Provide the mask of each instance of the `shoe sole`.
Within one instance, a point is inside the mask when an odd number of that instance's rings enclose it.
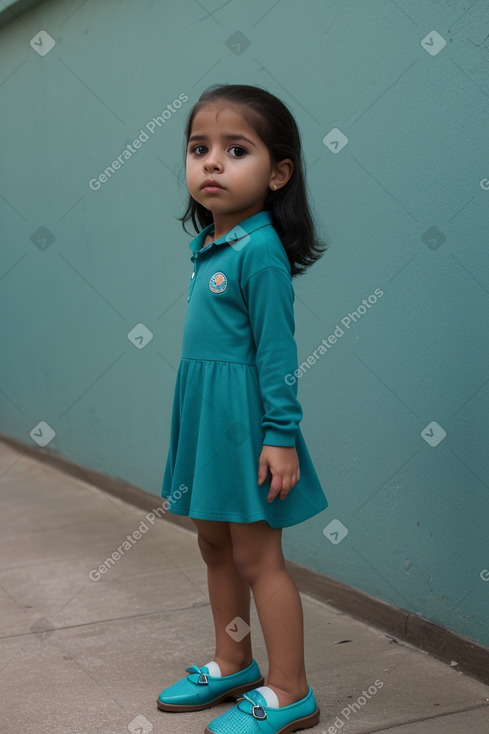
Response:
[[[299,730],[309,728],[318,724],[320,717],[320,712],[319,708],[316,708],[315,712],[308,716],[294,721],[277,731],[275,734],[291,734]],[[215,732],[211,731],[207,726],[204,734],[215,734]]]
[[[170,704],[164,703],[157,699],[157,705],[158,709],[168,712],[185,712],[203,710],[209,708],[230,698],[241,695],[243,693],[252,690],[257,687],[262,686],[264,682],[264,678],[263,677],[258,680],[245,686],[240,686],[225,693],[219,697],[206,704],[194,705],[186,705]]]

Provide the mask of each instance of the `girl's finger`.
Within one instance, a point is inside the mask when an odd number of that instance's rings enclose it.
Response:
[[[259,461],[258,472],[258,485],[260,485],[266,480],[268,473],[268,462],[260,457]]]
[[[272,480],[270,484],[270,488],[267,500],[271,502],[279,495],[282,489],[282,479],[280,475],[276,474],[272,476]]]
[[[294,477],[290,478],[288,476],[284,476],[282,482],[282,489],[280,495],[280,497],[282,500],[286,498],[293,485],[293,478]]]

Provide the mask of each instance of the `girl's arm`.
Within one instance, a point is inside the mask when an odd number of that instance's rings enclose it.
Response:
[[[262,426],[265,432],[263,447],[259,461],[258,484],[263,484],[270,471],[272,478],[268,499],[269,503],[279,495],[283,500],[299,479],[299,464],[295,445],[295,441],[302,415],[302,409],[297,398],[297,384],[290,385],[286,380],[286,376],[292,374],[297,367],[297,350],[294,337],[295,326],[293,308],[294,294],[290,274],[280,267],[264,267],[245,282],[243,288],[256,348],[256,362],[264,411]]]

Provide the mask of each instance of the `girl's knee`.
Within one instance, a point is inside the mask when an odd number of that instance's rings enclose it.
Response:
[[[199,533],[198,536],[198,545],[203,559],[207,564],[212,561],[215,551],[215,546],[206,538]]]
[[[233,550],[234,563],[242,578],[251,586],[257,581],[271,574],[282,573],[285,569],[285,563],[281,546],[281,533],[257,523],[252,527],[232,526]]]
[[[247,553],[244,549],[233,547],[233,557],[234,563],[242,579],[252,586],[259,574],[259,565],[256,559],[256,554]]]
[[[232,558],[232,547],[230,538],[226,537],[225,535],[212,537],[199,530],[198,535],[198,545],[203,559],[206,565],[218,565]]]
[[[234,563],[241,577],[247,582],[249,586],[253,587],[256,582],[264,578],[269,574],[276,574],[282,572],[285,568],[282,556],[274,553],[264,553],[255,548],[250,548],[235,546],[233,549],[233,555]]]

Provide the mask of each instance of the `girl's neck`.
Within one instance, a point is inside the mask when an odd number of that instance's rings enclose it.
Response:
[[[264,199],[244,209],[233,212],[221,214],[219,213],[213,215],[214,223],[214,227],[211,231],[212,237],[209,242],[223,237],[238,224],[242,221],[263,210],[265,201]]]

